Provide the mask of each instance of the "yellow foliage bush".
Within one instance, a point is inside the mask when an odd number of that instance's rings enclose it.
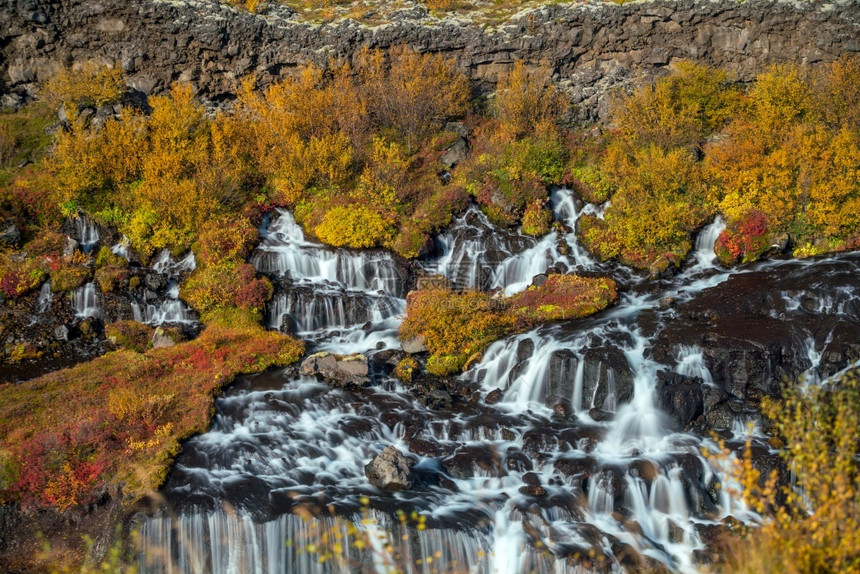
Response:
[[[382,246],[392,239],[395,231],[394,222],[376,211],[363,205],[357,204],[346,206],[338,206],[327,211],[323,217],[322,222],[314,228],[314,233],[324,243],[338,247],[366,248]]]
[[[740,90],[729,82],[727,74],[723,71],[687,61],[676,63],[671,74],[652,85],[643,87],[631,95],[622,97],[613,107],[612,120],[622,140],[635,147],[655,144],[666,148],[699,142],[721,129],[737,110],[740,103]]]
[[[530,70],[526,68],[522,61],[518,59],[510,72],[500,79],[493,105],[494,114],[499,122],[499,131],[502,137],[508,140],[512,140],[527,136],[538,126],[545,123],[558,123],[570,109],[570,102],[551,82],[548,70],[544,68]]]
[[[63,69],[43,84],[40,90],[40,95],[43,101],[47,102],[51,107],[56,108],[63,104],[73,104],[77,106],[99,106],[118,102],[125,89],[124,76],[121,68],[103,65],[93,61],[87,61],[81,65],[79,69],[69,68]]]
[[[860,379],[855,369],[840,377],[836,382],[822,386],[812,384],[787,387],[781,399],[765,399],[762,411],[771,419],[781,446],[780,452],[795,477],[795,484],[781,484],[776,475],[764,476],[753,466],[749,444],[736,470],[744,497],[750,507],[765,516],[760,528],[749,530],[745,544],[739,546],[730,562],[731,570],[739,572],[785,572],[791,574],[860,572],[860,467],[857,459],[860,442]]]

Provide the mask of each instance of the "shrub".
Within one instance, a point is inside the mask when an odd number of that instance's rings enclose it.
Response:
[[[543,68],[528,71],[522,61],[518,60],[511,71],[500,80],[493,105],[494,116],[499,120],[499,132],[510,141],[527,136],[538,126],[545,123],[555,123],[562,119],[569,110],[571,102],[551,84],[549,71]]]
[[[408,383],[412,382],[414,373],[419,367],[417,360],[411,357],[407,357],[398,362],[393,372],[394,376],[403,382]]]
[[[43,505],[65,510],[96,499],[107,489],[121,493],[121,500],[127,508],[162,483],[182,440],[204,431],[209,426],[215,393],[237,375],[293,363],[303,354],[303,343],[275,332],[267,332],[245,311],[209,314],[207,327],[198,339],[168,348],[150,350],[145,353],[117,351],[76,367],[58,371],[25,383],[0,386],[0,447],[17,474],[16,482],[2,491],[2,502],[19,501],[29,505]],[[125,323],[117,330],[133,329]],[[141,335],[128,332],[133,340]]]
[[[590,203],[594,203],[601,204],[607,201],[615,191],[611,178],[606,175],[599,167],[589,166],[583,166],[572,169],[572,187],[582,199]]]
[[[105,326],[105,337],[116,347],[128,349],[139,353],[143,353],[149,348],[153,330],[150,326],[139,323],[135,321],[120,321]]]
[[[522,225],[521,229],[522,233],[535,236],[544,235],[550,232],[553,219],[553,214],[546,206],[547,200],[542,201],[538,200],[531,203],[527,206],[522,218]]]
[[[588,278],[575,275],[549,275],[545,283],[538,287],[533,286],[509,298],[509,311],[515,318],[515,328],[520,331],[540,324],[553,321],[574,319],[591,315],[605,308],[617,300],[617,287],[613,280],[606,278]]]
[[[856,369],[845,374],[831,384],[786,386],[780,399],[766,398],[762,405],[764,414],[772,420],[780,453],[795,477],[795,484],[780,481],[777,475],[764,476],[753,466],[749,444],[737,469],[744,499],[751,508],[766,517],[760,527],[747,531],[747,543],[738,549],[739,562],[731,565],[735,571],[836,572],[854,572],[860,565],[860,471],[857,458],[860,433],[860,380]]]
[[[131,273],[123,267],[109,265],[97,269],[94,275],[94,279],[103,293],[110,293],[127,285]]]
[[[51,106],[56,108],[63,104],[71,103],[77,106],[99,106],[118,102],[125,89],[124,77],[121,68],[101,65],[93,61],[89,61],[82,64],[79,69],[65,68],[44,83],[40,90],[40,97]]]
[[[667,151],[654,144],[628,154],[618,147],[611,147],[604,163],[607,172],[611,173],[617,190],[612,197],[612,205],[606,210],[604,221],[599,223],[591,218],[581,229],[586,245],[598,255],[618,256],[623,262],[642,268],[648,268],[658,259],[668,254],[680,264],[692,246],[691,234],[712,215],[706,200],[707,187],[699,163],[694,161],[687,150],[678,148]]]
[[[337,247],[367,248],[380,246],[390,241],[393,237],[395,230],[393,222],[374,210],[363,205],[355,204],[349,206],[334,207],[325,213],[321,223],[314,228],[314,233],[322,242]]]
[[[738,109],[741,99],[741,91],[729,82],[727,75],[724,71],[686,61],[676,63],[672,74],[659,80],[653,85],[644,87],[614,103],[612,117],[620,138],[633,148],[655,144],[664,148],[680,147],[704,141],[709,136],[722,128]]]
[[[580,318],[598,312],[617,300],[616,284],[610,279],[594,279],[575,276],[552,275],[542,286],[530,288],[524,292],[505,298],[492,298],[489,294],[474,291],[454,292],[447,288],[435,287],[410,293],[407,299],[406,317],[400,327],[400,337],[404,340],[421,338],[430,354],[426,366],[431,375],[444,376],[458,372],[478,357],[490,343],[509,334],[528,329],[545,322]]]
[[[492,300],[488,294],[470,291],[457,294],[448,289],[440,289],[412,292],[407,301],[407,314],[399,332],[403,339],[421,337],[431,355],[427,369],[436,374],[447,374],[461,368],[472,355],[481,353],[488,344],[509,332],[514,322],[504,311],[502,302]]]
[[[15,344],[9,352],[9,362],[15,363],[40,358],[43,353],[31,343],[27,342]]]
[[[37,288],[46,280],[48,276],[44,268],[44,262],[36,258],[29,258],[19,261],[0,256],[0,290],[7,297],[14,298],[25,294]]]
[[[76,265],[65,265],[55,271],[51,271],[51,288],[53,292],[71,292],[80,287],[90,279],[91,275],[91,270],[85,267]]]

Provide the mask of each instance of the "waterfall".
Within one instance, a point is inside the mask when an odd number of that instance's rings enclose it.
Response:
[[[383,326],[384,322],[405,312],[405,276],[393,257],[385,252],[361,252],[329,248],[306,239],[302,230],[288,211],[279,210],[273,220],[264,222],[260,230],[262,241],[252,254],[251,261],[257,270],[272,276],[281,287],[267,307],[266,322],[270,328],[308,333],[347,329],[342,335],[345,339],[361,337],[366,333],[358,327],[367,323],[378,325],[390,333],[398,325]]]
[[[724,219],[721,215],[717,215],[712,223],[705,226],[697,236],[693,252],[693,259],[698,270],[713,269],[717,267],[717,259],[714,251],[716,242],[720,235],[726,228],[726,223]]]
[[[555,230],[538,239],[503,231],[492,225],[484,214],[475,206],[470,207],[464,215],[456,219],[446,231],[436,237],[436,244],[441,253],[437,258],[424,262],[426,271],[446,276],[456,289],[502,289],[508,296],[521,291],[530,285],[534,276],[556,269],[563,271],[578,270],[593,270],[597,265],[579,244],[575,231],[579,217],[584,213],[594,213],[594,206],[577,209],[577,201],[569,189],[561,188],[552,191],[551,200],[555,217],[572,230],[561,238]]]
[[[130,243],[127,237],[123,236],[121,240],[110,248],[113,254],[123,258],[129,261],[130,259],[130,252],[129,247]]]
[[[189,251],[178,259],[174,259],[168,249],[163,249],[152,262],[151,267],[155,272],[167,275],[167,286],[164,292],[164,297],[155,303],[145,300],[136,300],[131,303],[133,317],[135,321],[152,325],[159,325],[167,323],[179,323],[192,324],[197,322],[196,316],[180,298],[180,289],[179,284],[183,276],[193,271],[196,267],[196,260],[193,252]]]
[[[79,241],[80,246],[83,252],[88,254],[93,250],[100,240],[100,235],[97,227],[94,222],[87,217],[79,214],[75,219],[75,227]]]
[[[718,220],[700,233],[693,263],[672,279],[648,284],[623,268],[594,263],[571,235],[531,238],[494,226],[473,207],[437,238],[438,254],[420,263],[426,271],[443,273],[457,287],[499,288],[513,293],[547,270],[610,270],[623,285],[620,304],[588,319],[544,326],[494,342],[465,374],[446,383],[466,388],[450,406],[432,408],[416,400],[414,390],[388,375],[401,347],[396,337],[408,287],[394,255],[331,248],[309,241],[288,211],[277,212],[261,226],[261,241],[250,260],[278,286],[265,314],[268,327],[299,332],[318,351],[368,354],[374,384],[367,388],[336,388],[286,370],[241,377],[216,402],[211,429],[186,441],[162,492],[174,513],[141,517],[141,572],[383,572],[407,563],[418,573],[452,568],[484,573],[620,571],[627,569],[697,572],[697,555],[704,547],[702,531],[730,515],[744,522],[756,518],[727,488],[715,489],[715,483],[731,484],[728,459],[705,459],[700,450],[719,451],[713,441],[674,423],[660,393],[661,377],[700,379],[706,392],[721,394],[707,353],[710,322],[661,349],[655,343],[661,333],[686,318],[676,307],[695,300],[709,288],[750,275],[781,288],[767,291],[766,305],[774,318],[814,316],[818,312],[860,321],[860,290],[856,286],[857,260],[827,268],[825,263],[772,262],[726,271],[713,264],[713,245],[722,223]],[[369,484],[364,467],[389,444],[412,458],[413,489],[387,493]],[[805,369],[824,370],[835,334],[819,333],[809,320],[798,327]],[[568,190],[555,190],[552,199],[555,216],[573,230],[582,213],[600,214],[594,206],[580,206]],[[340,542],[339,550],[320,563],[318,551],[322,534]],[[729,413],[733,440],[744,440],[747,418]],[[798,290],[784,281],[797,275],[805,278]],[[364,540],[361,549],[345,542],[357,536]],[[639,556],[639,563],[623,562],[625,554]],[[818,282],[831,286],[825,299]]]
[[[99,296],[95,283],[91,282],[75,290],[72,296],[72,301],[77,317],[87,318],[92,317],[102,317],[102,311]]]
[[[50,309],[53,298],[53,295],[51,287],[51,280],[42,283],[37,301],[37,314],[44,314]]]

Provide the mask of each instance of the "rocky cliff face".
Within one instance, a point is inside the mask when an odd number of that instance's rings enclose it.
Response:
[[[132,86],[147,94],[162,91],[175,81],[191,81],[203,98],[218,102],[231,97],[242,77],[254,76],[262,87],[308,61],[320,64],[347,59],[361,47],[386,47],[404,43],[423,51],[438,51],[457,58],[460,65],[472,78],[491,83],[516,60],[551,67],[557,80],[569,90],[584,120],[604,116],[608,102],[604,96],[614,87],[659,74],[676,60],[688,58],[727,68],[745,82],[769,63],[789,61],[807,63],[831,60],[843,53],[860,51],[860,3],[843,0],[831,3],[717,0],[694,0],[638,2],[621,5],[589,2],[540,8],[520,14],[510,21],[493,28],[470,25],[461,20],[432,18],[420,3],[396,14],[393,22],[373,28],[348,20],[320,26],[299,21],[289,8],[273,6],[263,15],[253,15],[215,0],[3,0],[0,17],[0,87],[7,107],[24,94],[63,65],[94,59],[123,66]]]

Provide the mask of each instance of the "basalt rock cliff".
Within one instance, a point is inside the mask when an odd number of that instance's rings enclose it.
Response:
[[[271,4],[262,15],[252,14],[216,0],[98,0],[3,0],[0,15],[0,89],[5,107],[14,106],[60,66],[93,59],[123,66],[131,86],[147,94],[161,92],[178,80],[192,83],[202,98],[216,103],[231,99],[243,77],[253,76],[262,87],[309,61],[321,65],[348,59],[362,47],[384,48],[400,44],[453,56],[471,77],[489,85],[518,58],[533,66],[546,66],[570,93],[582,119],[606,117],[609,92],[615,87],[657,76],[678,59],[691,59],[728,69],[741,81],[747,81],[769,64],[779,62],[813,63],[832,60],[844,53],[860,52],[860,3],[842,0],[830,3],[765,1],[697,0],[635,2],[622,5],[588,2],[526,10],[499,26],[479,26],[462,19],[436,19],[418,2],[395,14],[391,22],[371,28],[349,19],[325,25],[302,22],[288,7]]]

